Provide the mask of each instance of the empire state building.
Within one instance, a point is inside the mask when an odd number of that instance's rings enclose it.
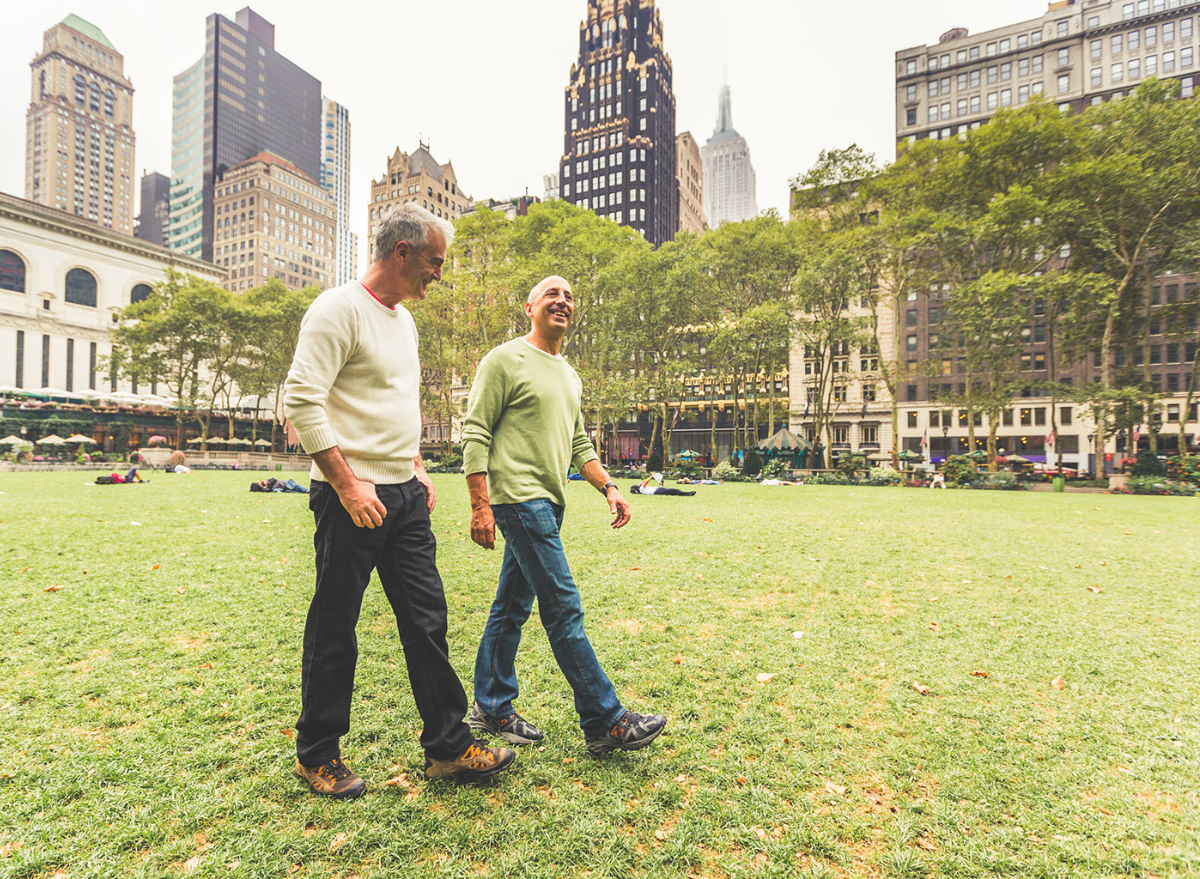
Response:
[[[587,18],[580,26],[579,59],[572,67],[564,98],[564,152],[560,161],[561,198],[636,230],[656,246],[672,239],[679,226],[679,196],[676,172],[675,107],[671,58],[665,53],[661,17],[652,0],[588,0]]]

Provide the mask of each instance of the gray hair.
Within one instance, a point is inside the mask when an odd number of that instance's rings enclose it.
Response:
[[[397,205],[382,219],[375,237],[374,246],[374,261],[379,262],[385,260],[391,256],[399,242],[406,240],[415,251],[419,251],[427,244],[430,230],[437,229],[442,233],[447,249],[453,241],[455,230],[451,223],[434,215],[414,202]]]
[[[555,282],[561,282],[570,288],[570,282],[560,276],[555,276],[551,275],[544,279],[532,288],[527,298],[527,303],[532,304],[544,294],[547,288]]]

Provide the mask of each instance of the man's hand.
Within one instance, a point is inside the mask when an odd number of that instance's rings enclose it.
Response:
[[[631,517],[632,512],[630,504],[625,500],[616,487],[610,488],[606,496],[610,507],[610,512],[614,518],[611,527],[615,529],[621,528],[629,522]]]
[[[495,543],[495,521],[490,506],[486,505],[473,507],[471,518],[471,537],[474,542],[485,549],[494,549]]]
[[[353,478],[337,490],[343,507],[347,510],[356,526],[371,529],[382,526],[387,510],[384,504],[378,498],[374,484]]]
[[[436,505],[436,492],[429,476],[419,457],[414,463],[414,474],[418,481],[424,489],[426,494],[428,511],[432,513]]]

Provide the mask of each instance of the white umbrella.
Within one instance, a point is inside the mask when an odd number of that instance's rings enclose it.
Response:
[[[37,440],[37,444],[46,445],[65,445],[69,442],[56,434],[52,434]]]
[[[47,397],[67,400],[84,401],[88,399],[85,395],[51,387],[44,387],[36,393]]]
[[[80,434],[76,434],[67,438],[67,443],[80,443],[95,444],[96,441],[93,438],[84,436]]]
[[[265,446],[270,446],[272,442],[262,438],[258,438],[253,443],[254,445]]]
[[[14,435],[10,435],[0,440],[0,445],[10,445],[25,442],[21,438]]]

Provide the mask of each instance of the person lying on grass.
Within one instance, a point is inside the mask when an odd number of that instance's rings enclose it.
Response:
[[[630,490],[632,494],[664,496],[694,496],[696,492],[666,487],[663,483],[663,474],[655,472],[651,474],[639,484],[633,485]]]

